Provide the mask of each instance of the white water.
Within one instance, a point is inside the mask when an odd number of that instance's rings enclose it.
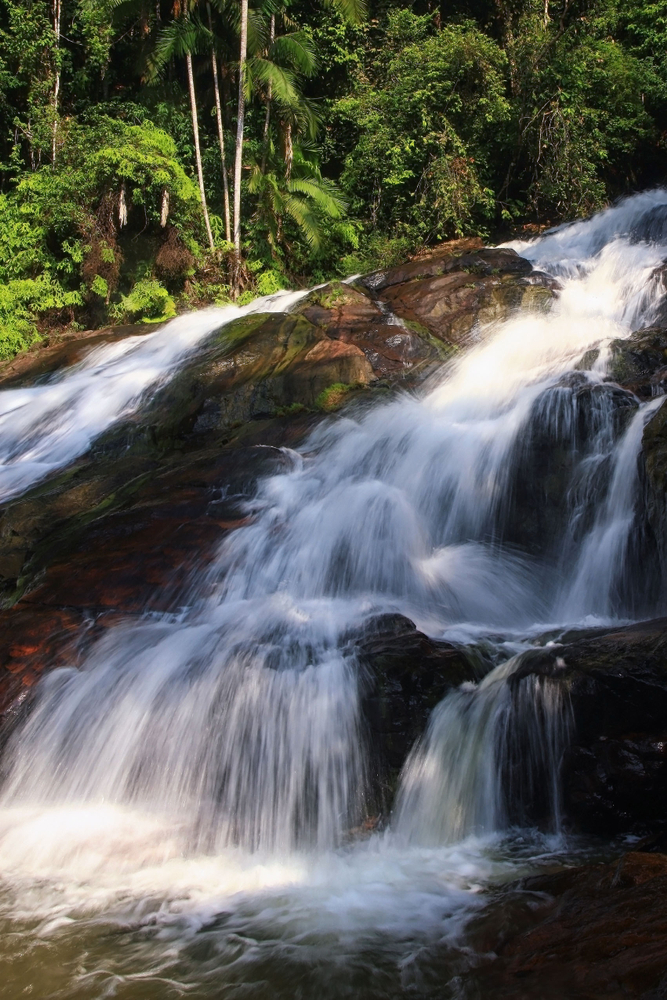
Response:
[[[567,737],[567,710],[551,687],[532,681],[514,697],[506,684],[531,636],[550,625],[629,618],[625,597],[635,572],[627,553],[638,505],[638,457],[644,424],[661,400],[643,406],[604,381],[608,344],[651,322],[663,291],[651,274],[667,253],[667,246],[637,242],[646,210],[667,204],[667,192],[649,194],[521,248],[523,253],[561,279],[563,290],[549,315],[519,315],[492,329],[427,393],[320,426],[287,472],[264,481],[252,506],[253,522],[229,536],[181,614],[117,627],[94,647],[82,671],[55,671],[41,683],[34,709],[6,750],[7,771],[0,807],[0,863],[10,888],[8,911],[66,949],[89,948],[93,925],[131,927],[151,943],[133,960],[80,960],[91,980],[78,996],[113,995],[115,977],[182,975],[211,989],[246,984],[248,996],[292,996],[299,972],[330,960],[334,983],[338,955],[351,979],[321,995],[354,995],[354,968],[371,982],[388,974],[393,985],[423,987],[419,955],[447,949],[448,975],[455,975],[465,920],[479,907],[478,884],[518,872],[516,866],[496,857],[498,838],[512,818],[503,776],[513,753],[528,753],[518,798],[546,776],[545,811],[558,826],[557,764]],[[509,638],[508,659],[479,684],[454,693],[435,711],[428,733],[405,768],[393,830],[344,846],[364,817],[364,747],[355,662],[344,638],[372,612],[399,610],[432,634],[459,639],[498,631]],[[517,513],[520,487],[536,456],[559,449],[568,456],[562,500],[568,514],[547,539],[528,533]],[[215,929],[206,960],[187,951],[211,922]],[[597,349],[591,370],[570,374],[590,349]],[[297,969],[294,981],[281,982],[283,964]],[[91,385],[108,369],[85,369]]]
[[[134,336],[93,349],[80,363],[51,377],[45,384],[0,391],[0,501],[12,497],[66,465],[85,452],[93,441],[112,424],[136,411],[150,391],[154,391],[173,375],[182,359],[215,331],[243,315],[260,312],[285,311],[307,292],[285,292],[257,299],[245,307],[228,306],[208,309],[178,317],[151,334]]]

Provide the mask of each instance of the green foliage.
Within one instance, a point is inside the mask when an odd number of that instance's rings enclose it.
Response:
[[[37,323],[49,313],[59,315],[63,311],[82,304],[82,299],[80,293],[63,289],[59,282],[44,274],[36,278],[16,279],[0,284],[0,359],[5,359],[26,348],[39,339]]]
[[[109,287],[108,282],[104,278],[97,274],[96,274],[90,286],[90,291],[107,301],[109,294]]]
[[[347,157],[341,183],[350,196],[353,210],[367,219],[371,227],[409,236],[413,241],[431,241],[482,229],[493,211],[493,193],[489,188],[490,158],[485,136],[507,122],[511,112],[505,93],[505,57],[501,49],[470,22],[448,26],[433,35],[431,20],[402,9],[389,14],[387,33],[388,48],[379,55],[352,95],[338,102],[337,113],[357,135],[356,144]]]
[[[519,52],[522,66],[522,115],[517,121],[517,141],[521,152],[522,167],[515,168],[514,185],[525,192],[525,201],[539,217],[567,218],[593,211],[606,203],[612,183],[621,176],[631,177],[642,150],[654,140],[654,126],[646,109],[643,97],[653,80],[653,69],[608,37],[608,21],[592,25],[586,34],[576,29],[576,24],[556,38],[534,19],[524,21]]]
[[[392,265],[434,242],[460,235],[507,236],[507,228],[525,222],[557,222],[598,208],[623,192],[664,182],[667,123],[667,0],[451,0],[450,4],[387,0],[357,0],[275,0],[250,5],[241,204],[243,262],[237,267],[225,227],[224,177],[231,192],[238,91],[239,4],[216,0],[183,4],[137,0],[61,0],[61,33],[55,32],[53,0],[0,0],[0,282],[3,286],[2,351],[18,350],[51,324],[101,325],[118,316],[157,319],[179,309],[229,301],[232,288],[244,290],[239,303],[296,284],[311,284]],[[195,144],[184,55],[192,57],[202,165],[214,246],[209,250],[195,165]],[[220,148],[212,56],[217,60],[223,136]]]
[[[320,410],[326,412],[333,412],[339,409],[347,400],[351,392],[356,389],[365,387],[360,383],[347,384],[341,383],[334,383],[322,391],[315,400],[315,407]]]
[[[281,291],[284,287],[282,276],[274,271],[264,271],[257,276],[256,281],[256,289],[259,296],[271,295]]]
[[[157,279],[144,278],[136,283],[129,294],[121,297],[119,305],[115,307],[114,312],[116,319],[123,320],[149,322],[160,322],[173,318],[176,314],[175,302],[165,287]]]

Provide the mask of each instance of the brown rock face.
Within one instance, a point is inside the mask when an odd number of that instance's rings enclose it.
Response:
[[[80,362],[92,349],[133,336],[144,336],[154,332],[160,327],[150,324],[136,324],[120,326],[100,331],[81,331],[59,336],[55,335],[19,355],[15,358],[0,365],[0,387],[7,388],[25,383],[32,384],[38,379]]]
[[[59,517],[54,516],[48,490],[5,507],[4,517],[23,530],[23,544],[28,546],[25,573],[30,574],[21,599],[10,608],[0,612],[0,714],[47,669],[78,664],[84,651],[100,631],[124,617],[177,608],[194,574],[213,555],[226,532],[248,521],[244,505],[253,495],[257,478],[283,469],[290,461],[278,447],[250,447],[203,449],[193,455],[182,455],[162,469],[144,458],[141,477],[131,478],[132,462],[111,461],[106,469],[96,467],[99,488],[115,498],[117,506],[92,512],[84,505],[67,507],[62,497]],[[89,469],[83,463],[78,473],[83,477]]]
[[[465,996],[523,1000],[660,1000],[667,994],[667,909],[664,904],[667,887],[667,855],[634,853],[610,864],[590,865],[527,879],[501,898],[471,927],[473,940],[479,951],[498,956],[473,976]]]
[[[515,308],[533,306],[547,309],[558,283],[546,275],[535,271],[530,263],[510,249],[482,249],[458,255],[447,253],[421,258],[400,267],[368,276],[363,280],[370,289],[388,303],[393,311],[409,324],[425,330],[451,345],[463,344],[475,325],[506,318]]]

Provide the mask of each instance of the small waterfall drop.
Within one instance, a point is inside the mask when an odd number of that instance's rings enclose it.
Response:
[[[471,835],[486,835],[513,825],[529,825],[536,819],[535,804],[539,805],[542,821],[546,820],[554,832],[559,832],[560,800],[557,776],[562,754],[566,746],[570,720],[568,707],[557,684],[533,677],[515,686],[507,683],[529,653],[510,658],[489,673],[479,685],[469,684],[448,696],[433,712],[425,738],[415,747],[405,765],[393,823],[397,836],[409,842],[437,844],[458,842]]]

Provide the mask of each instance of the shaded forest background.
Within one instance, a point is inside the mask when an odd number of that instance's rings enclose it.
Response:
[[[492,239],[581,216],[628,192],[664,181],[667,131],[667,0],[367,0],[53,0],[0,0],[0,357],[9,357],[48,331],[134,321],[157,321],[209,302],[247,301],[255,295],[381,267],[443,240],[470,234]]]

